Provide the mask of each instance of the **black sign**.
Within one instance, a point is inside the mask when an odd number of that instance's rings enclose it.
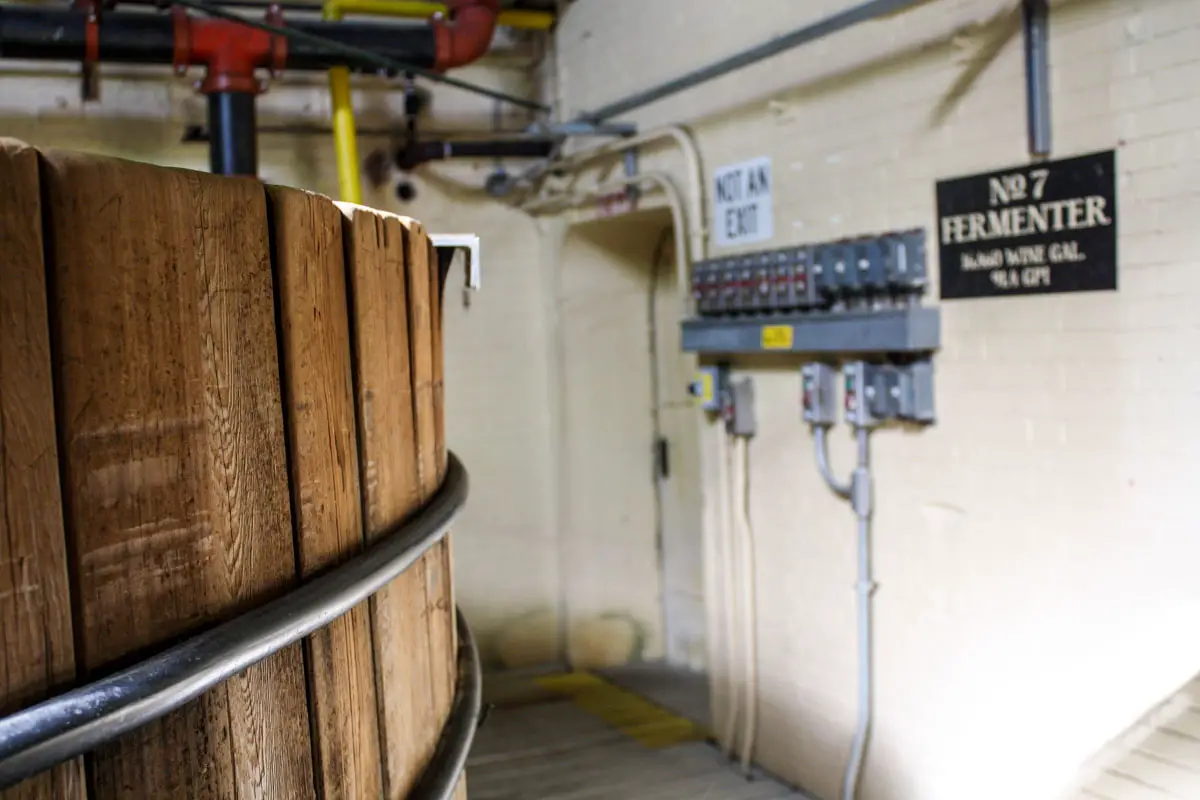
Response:
[[[1006,295],[1108,290],[1117,289],[1115,159],[1113,150],[1051,162],[1042,162],[996,172],[942,181],[937,184],[938,234],[940,249],[940,295],[945,299]]]

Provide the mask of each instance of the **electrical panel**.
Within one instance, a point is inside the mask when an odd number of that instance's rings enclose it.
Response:
[[[919,229],[707,260],[693,265],[690,277],[695,316],[683,322],[683,349],[694,352],[735,354],[771,351],[878,354],[931,352],[940,346],[940,317],[937,309],[920,306],[928,284],[925,232]]]
[[[842,309],[902,307],[920,299],[927,285],[924,232],[920,229],[819,245],[794,247],[698,262],[692,267],[691,286],[696,312],[702,317],[740,317]]]

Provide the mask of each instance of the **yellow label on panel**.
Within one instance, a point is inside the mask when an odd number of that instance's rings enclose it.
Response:
[[[774,326],[763,326],[761,334],[761,347],[765,350],[787,350],[792,348],[794,340],[794,328],[789,325],[778,325]]]
[[[715,393],[713,382],[713,376],[711,372],[704,371],[700,373],[700,390],[698,399],[701,404],[706,406],[710,404],[714,401]]]

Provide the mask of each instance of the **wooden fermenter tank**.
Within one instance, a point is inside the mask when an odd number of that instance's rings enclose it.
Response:
[[[327,574],[389,533],[437,493],[447,472],[442,393],[441,284],[436,253],[419,222],[293,189],[83,154],[37,149],[0,139],[0,776],[5,754],[5,718],[69,690],[105,678]],[[456,701],[457,645],[448,541],[442,538],[384,588],[311,634],[223,680],[169,714],[1,791],[0,798],[269,798],[406,798],[430,763]]]

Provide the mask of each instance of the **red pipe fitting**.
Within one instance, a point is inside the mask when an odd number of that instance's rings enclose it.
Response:
[[[174,70],[181,76],[191,64],[207,66],[206,75],[198,90],[203,93],[232,92],[260,93],[263,87],[254,74],[258,68],[268,68],[275,77],[283,71],[287,57],[286,38],[235,22],[225,20],[192,18],[176,5],[174,12]],[[268,10],[266,18],[271,24],[282,25],[282,16],[278,7],[273,5]]]
[[[440,71],[465,65],[476,60],[484,54],[490,46],[499,12],[499,0],[448,0],[449,20],[434,20],[432,24],[435,36],[436,50],[435,69]]]

